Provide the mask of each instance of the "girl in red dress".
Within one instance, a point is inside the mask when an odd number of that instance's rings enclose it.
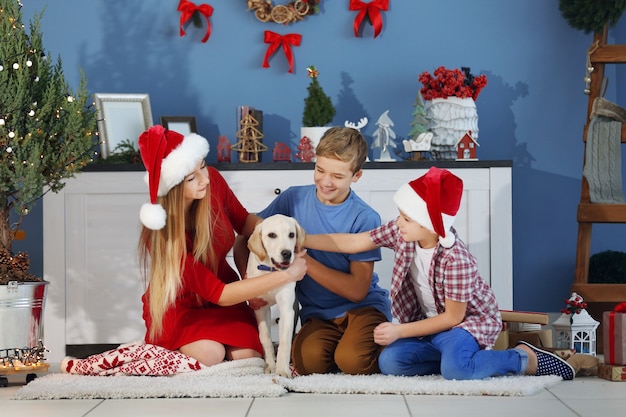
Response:
[[[139,137],[139,147],[146,170],[151,203],[142,205],[140,219],[143,225],[139,243],[140,263],[148,287],[143,296],[143,315],[147,330],[145,341],[172,350],[177,350],[209,366],[226,360],[261,357],[263,351],[259,340],[255,315],[246,301],[289,282],[301,280],[307,270],[303,251],[288,270],[273,272],[254,279],[242,280],[226,261],[226,256],[234,244],[235,233],[249,237],[260,218],[247,212],[217,170],[206,166],[204,159],[210,149],[205,138],[193,133],[186,137],[156,124]]]

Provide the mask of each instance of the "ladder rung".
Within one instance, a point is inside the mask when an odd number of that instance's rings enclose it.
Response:
[[[590,59],[592,63],[626,63],[626,45],[622,44],[615,44],[611,45],[601,45],[591,54]]]
[[[626,204],[615,204],[593,203],[580,203],[578,206],[578,211],[577,218],[578,222],[593,223],[626,223]]]
[[[584,284],[574,283],[571,289],[582,296],[586,302],[620,302],[626,299],[626,284]]]

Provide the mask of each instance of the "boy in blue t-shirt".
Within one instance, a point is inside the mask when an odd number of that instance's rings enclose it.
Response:
[[[301,375],[342,371],[347,374],[366,374],[379,373],[378,357],[382,347],[374,342],[373,331],[378,324],[391,320],[390,303],[387,290],[378,286],[378,277],[374,270],[374,262],[381,259],[380,248],[356,254],[346,254],[309,250],[307,254],[307,275],[296,286],[297,299],[301,306],[300,316],[302,327],[295,337],[292,346],[292,361],[297,373]],[[295,218],[307,233],[358,233],[380,226],[380,216],[351,190],[350,186],[361,178],[363,172],[362,167],[367,157],[367,143],[358,130],[344,127],[334,127],[329,129],[321,139],[316,149],[316,159],[313,185],[291,187],[284,191],[266,208],[258,214],[264,218],[277,214],[287,215]]]

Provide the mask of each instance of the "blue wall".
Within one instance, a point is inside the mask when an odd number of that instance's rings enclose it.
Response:
[[[283,141],[296,148],[307,84],[306,67],[315,64],[320,72],[320,82],[338,109],[334,124],[366,116],[373,121],[387,109],[399,137],[407,136],[413,104],[419,87],[418,75],[442,65],[450,68],[471,67],[473,74],[486,74],[489,82],[477,101],[479,116],[479,158],[485,160],[513,160],[514,307],[527,310],[559,311],[573,280],[577,227],[576,216],[583,157],[582,131],[586,116],[587,96],[583,94],[586,52],[593,36],[571,28],[559,13],[557,0],[447,0],[391,1],[390,10],[384,14],[384,30],[375,40],[370,24],[365,24],[362,37],[356,38],[351,25],[356,13],[348,11],[348,1],[323,1],[321,14],[289,26],[259,22],[246,8],[245,0],[209,0],[213,7],[212,34],[207,44],[200,42],[205,30],[189,26],[185,37],[179,37],[177,4],[176,0],[23,0],[25,21],[47,6],[42,23],[45,47],[53,56],[61,55],[66,77],[72,86],[78,86],[80,67],[86,72],[90,92],[113,93],[149,93],[155,124],[161,115],[195,115],[199,133],[208,138],[213,150],[209,158],[214,161],[218,135],[225,134],[234,144],[236,127],[235,110],[238,105],[250,105],[264,111],[265,142]],[[301,47],[294,48],[295,70],[291,75],[282,50],[272,57],[269,68],[260,68],[267,47],[263,42],[263,30],[303,35]],[[42,212],[40,203],[26,219],[27,240],[15,244],[14,250],[29,250],[33,273],[42,274]],[[592,253],[608,249],[626,250],[626,227],[620,225],[595,227]],[[610,32],[610,43],[626,43],[626,17]],[[620,102],[616,91],[620,75],[611,69],[608,98]],[[363,131],[370,141],[376,127],[372,121]]]

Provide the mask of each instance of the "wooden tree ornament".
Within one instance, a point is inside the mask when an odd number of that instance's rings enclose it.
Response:
[[[258,153],[268,150],[268,147],[264,145],[261,140],[264,136],[256,127],[259,123],[254,117],[248,114],[241,120],[241,129],[236,133],[236,137],[240,140],[236,144],[232,145],[231,149],[239,152],[239,160],[244,163],[255,162],[259,161]]]

